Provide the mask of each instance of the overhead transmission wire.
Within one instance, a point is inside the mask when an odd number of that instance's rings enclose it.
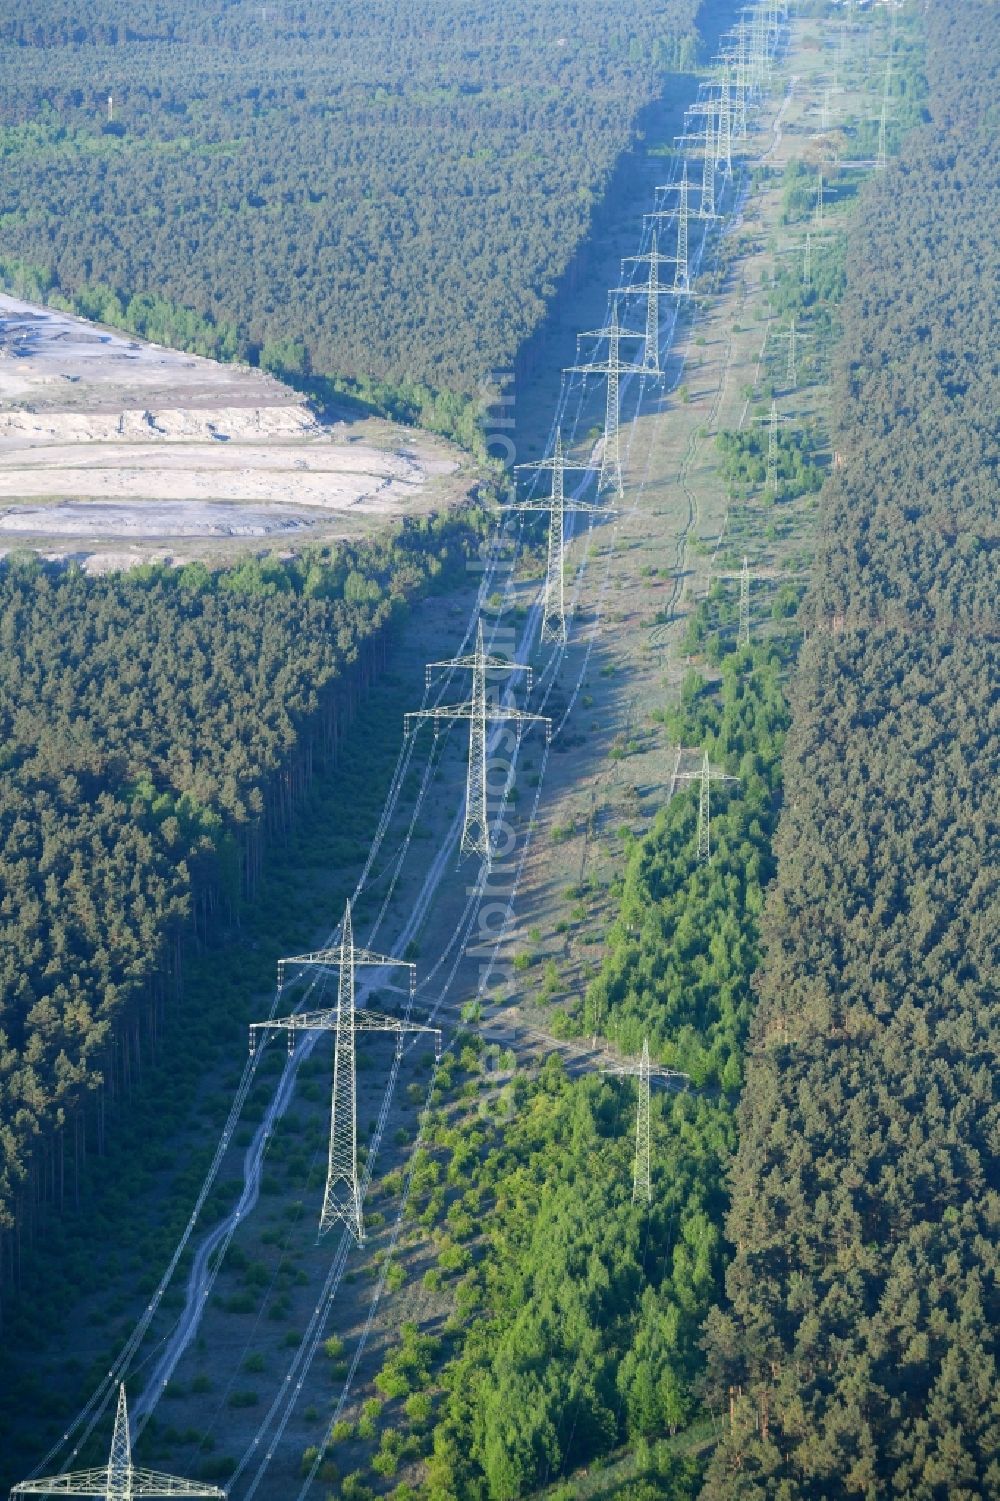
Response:
[[[203,1185],[202,1191],[196,1203],[196,1207],[169,1266],[161,1285],[147,1309],[147,1313],[137,1326],[132,1337],[123,1351],[116,1366],[120,1365],[124,1369],[134,1354],[146,1331],[164,1290],[175,1270],[177,1264],[189,1238],[208,1192],[211,1187],[211,1182],[218,1170],[218,1166],[227,1148],[231,1129],[224,1129],[223,1135],[220,1141],[209,1177]],[[404,745],[401,750],[386,806],[370,850],[368,859],[359,882],[356,894],[362,889],[376,854],[391,821],[392,809],[398,797],[408,765],[409,758],[408,747]],[[230,1113],[230,1121],[227,1126],[235,1124],[252,1082],[256,1067],[256,1058],[260,1055],[255,1054],[254,1058],[248,1061]],[[55,1447],[53,1453],[58,1453],[64,1443],[68,1441],[69,1434],[87,1412],[92,1409],[100,1397],[100,1387],[85,1408],[83,1412],[61,1441]],[[486,589],[492,574],[495,570],[496,558],[495,553],[491,558],[489,568],[480,585],[480,599],[484,598]],[[79,1441],[77,1449],[85,1443],[97,1419],[96,1417]],[[113,1389],[113,1370],[101,1385],[109,1384],[109,1391]],[[225,1255],[219,1255],[216,1249],[211,1254],[216,1255],[216,1267],[220,1266]],[[585,661],[588,660],[595,633],[592,632]],[[540,792],[542,779],[540,776],[535,799],[536,808]],[[230,1239],[238,1221],[237,1217],[233,1222],[228,1239]],[[560,405],[565,406],[565,387],[560,398]],[[519,871],[522,870],[526,851],[526,846],[519,865]],[[633,418],[633,424],[630,432],[629,447],[631,446],[631,433],[634,432],[635,418]],[[569,708],[560,723],[560,729],[568,716]],[[582,569],[577,572],[577,590],[578,588]],[[543,765],[547,763],[548,747],[546,747]],[[44,1465],[53,1456],[49,1455],[40,1463]],[[675,308],[672,325],[676,324],[677,311]],[[579,681],[573,695],[574,701],[579,689]],[[272,1006],[272,1015],[277,1003],[277,996]],[[471,621],[466,633],[467,640],[471,629]],[[574,429],[579,419],[579,413],[573,423]],[[513,900],[513,893],[508,906],[508,913]],[[644,383],[640,380],[640,394]],[[604,570],[607,578],[608,569]],[[388,1108],[386,1102],[383,1108]],[[582,408],[582,394],[580,404]],[[591,526],[588,530],[592,530],[593,522]]]
[[[245,1471],[259,1447],[265,1429],[271,1425],[284,1401],[284,1409],[247,1494],[248,1499],[256,1491],[284,1431],[325,1328],[325,1320],[337,1291],[351,1243],[345,1231],[341,1241],[342,1255],[338,1255],[317,1303],[307,1332],[300,1344],[291,1368],[271,1408],[233,1476],[234,1481]],[[402,1059],[403,1049],[397,1051],[370,1146],[362,1186],[362,1198],[370,1182],[391,1102],[395,1081]],[[468,916],[481,897],[489,876],[489,866],[484,860],[480,866],[477,883],[470,891],[463,918]],[[454,957],[448,978],[432,1008],[429,1019],[433,1019],[449,991],[462,956],[463,943]],[[445,853],[457,842],[461,816],[457,813],[443,849]],[[509,782],[505,787],[497,819],[502,820],[510,790]],[[458,924],[457,931],[468,933],[467,923],[463,920]],[[518,747],[524,731],[519,725],[516,739]],[[434,970],[440,968],[444,956],[440,956]],[[417,1045],[414,1041],[405,1047],[405,1052]],[[412,1000],[406,1008],[409,1017]],[[540,782],[535,801],[540,797]],[[421,986],[429,984],[427,976]]]
[[[289,1403],[294,1404],[295,1397],[301,1388],[302,1376],[295,1376],[303,1361],[307,1370],[321,1334],[313,1334],[316,1328],[322,1329],[322,1322],[335,1294],[344,1267],[339,1259],[328,1278],[314,1312],[316,1323],[310,1322],[310,1326],[301,1342],[283,1386],[289,1386],[295,1377],[294,1386]],[[370,1149],[364,1182],[367,1186],[384,1125],[390,1106],[400,1058],[396,1055],[388,1084],[384,1093],[380,1117]],[[280,1390],[276,1402],[260,1427],[253,1443],[247,1451],[236,1475],[240,1474],[252,1457],[254,1450],[259,1447],[261,1434],[275,1416],[283,1394]],[[418,926],[440,880],[439,874],[432,886],[426,882],[421,894],[424,899],[422,903],[423,911],[416,911],[411,918],[414,926]],[[477,895],[481,895],[481,881],[479,891],[474,890],[466,909],[471,907]],[[290,1413],[290,1404],[280,1422],[280,1427],[282,1431]],[[452,843],[457,841],[457,820],[456,822]],[[351,1246],[347,1243],[344,1252],[344,1260]],[[267,1456],[263,1463],[266,1468]],[[481,588],[480,596],[485,592]],[[257,1481],[253,1484],[255,1490]]]
[[[349,1234],[345,1229],[334,1257],[334,1261],[290,1369],[266,1416],[232,1476],[231,1484],[239,1479],[252,1462],[266,1429],[277,1420],[266,1451],[260,1458],[258,1468],[245,1494],[245,1501],[255,1494],[287,1425],[324,1332],[325,1322],[337,1290],[353,1243]],[[378,1120],[370,1144],[361,1186],[362,1201],[370,1183],[389,1112],[395,1082],[404,1053],[417,1044],[412,1043],[396,1052]],[[431,1009],[428,1020],[433,1020],[454,977],[461,955],[460,951],[455,957],[447,985]],[[489,871],[488,862],[482,861],[474,893],[481,896]],[[450,843],[457,842],[459,814],[453,822]],[[413,1004],[411,999],[405,1013],[408,1018]],[[278,1416],[283,1403],[285,1410]]]
[[[283,1430],[296,1396],[301,1387],[303,1376],[296,1373],[308,1368],[321,1334],[323,1321],[339,1283],[343,1268],[342,1259],[338,1257],[332,1275],[328,1278],[314,1311],[314,1316],[293,1361],[293,1365],[285,1379],[286,1386],[292,1383],[294,1377],[294,1387],[285,1413],[279,1423],[279,1429]],[[398,1054],[394,1060],[388,1084],[384,1092],[380,1114],[371,1143],[364,1176],[363,1191],[367,1188],[390,1107],[400,1060]],[[259,1447],[261,1435],[276,1415],[282,1396],[280,1392],[276,1402],[262,1424],[237,1473],[241,1473],[253,1455],[253,1451]],[[471,894],[467,908],[471,906],[482,891],[483,878]],[[457,842],[459,817],[456,818],[448,845]],[[425,889],[425,907],[433,896],[433,889],[429,890]],[[344,1258],[350,1248],[349,1242],[345,1242]],[[419,911],[416,915],[418,923],[423,917]],[[263,1462],[265,1468],[268,1455]],[[407,1015],[411,1012],[408,1004]]]
[[[312,1319],[284,1383],[283,1387],[294,1386],[286,1401],[285,1412],[279,1422],[278,1431],[272,1438],[270,1447],[247,1494],[247,1501],[255,1492],[284,1430],[312,1359],[322,1335],[325,1319],[341,1277],[351,1245],[346,1233],[341,1243],[342,1255],[336,1256],[325,1286],[316,1306]],[[388,1111],[399,1061],[396,1057],[389,1085],[384,1093],[381,1115],[366,1165],[364,1188],[369,1183],[386,1116]],[[261,1433],[268,1426],[281,1403],[283,1391],[279,1391],[271,1410],[265,1419],[233,1478],[237,1479],[249,1462],[255,1449],[259,1447]],[[481,895],[489,869],[483,862],[480,872],[480,879],[470,893],[464,916],[469,913]],[[445,989],[433,1008],[431,1016],[435,1014],[451,984],[461,956],[460,951],[455,960]],[[543,774],[539,777],[534,800],[536,813],[544,775],[544,767],[547,762],[548,750],[547,746],[543,758]],[[516,738],[517,743],[511,764],[516,762],[517,751],[524,729],[519,726]],[[498,823],[502,818],[509,790],[509,783],[504,792],[503,806],[497,816]],[[519,876],[523,869],[527,849],[526,844],[519,863]],[[466,926],[465,922],[459,922],[456,932],[460,934]],[[382,1278],[374,1302],[376,1308],[381,1286],[385,1282]],[[441,955],[435,967],[435,972],[439,967],[445,955]],[[508,903],[508,920],[513,899]],[[499,945],[499,939],[494,948],[494,958]],[[457,839],[457,818],[454,832]],[[422,983],[422,987],[428,983],[428,977]],[[481,995],[486,986],[480,986]],[[491,962],[488,973],[493,971]],[[526,632],[526,638],[530,640],[530,634]],[[631,431],[634,431],[634,418]],[[453,941],[448,948],[455,946]]]
[[[284,1396],[285,1408],[278,1420],[278,1425],[248,1491],[248,1497],[254,1494],[286,1426],[308,1370],[323,1333],[324,1323],[340,1280],[351,1244],[346,1231],[333,1266],[314,1308],[314,1313],[294,1359],[293,1364],[270,1410],[233,1475],[235,1481],[247,1468],[260,1444],[264,1431],[275,1419]],[[389,1111],[395,1080],[401,1061],[401,1050],[395,1055],[389,1081],[383,1095],[380,1114],[374,1130],[363,1177],[362,1196],[369,1184]],[[489,874],[489,863],[481,862],[476,883],[470,890],[465,907],[464,919],[482,897]],[[446,984],[432,1007],[428,1019],[433,1019],[450,988],[462,955],[463,943],[454,957]],[[461,814],[456,814],[441,853],[445,853],[457,842]],[[511,789],[511,782],[507,782],[496,820],[502,820]],[[467,922],[463,921],[458,924],[458,934],[467,933]],[[522,726],[518,726],[517,739],[518,747],[524,731]],[[444,956],[439,956],[432,973],[439,969]],[[425,977],[419,989],[429,984],[429,977]],[[409,1015],[413,1001],[409,1001],[405,1015]],[[409,1052],[413,1042],[404,1050]],[[291,1387],[286,1395],[283,1389]],[[536,802],[541,791],[540,784]],[[456,946],[452,943],[449,950]]]
[[[395,1248],[396,1239],[405,1211],[416,1153],[416,1145],[411,1157],[406,1189],[398,1212],[388,1253],[383,1263],[361,1338],[355,1350],[353,1359],[332,1420],[322,1443],[299,1492],[300,1501],[305,1495],[320,1466],[334,1424],[342,1411],[348,1397],[353,1378],[363,1354],[384,1287],[392,1254]],[[502,926],[493,943],[493,950],[489,964],[481,977],[477,994],[479,1000],[485,995],[501,945],[505,939],[512,915],[513,906],[520,883],[530,843],[531,831],[535,824],[549,752],[548,743],[543,752],[542,765],[536,786],[531,815],[527,824],[527,833],[521,850],[516,873]],[[631,448],[632,440],[642,408],[642,394],[644,381],[640,378],[640,396],[630,426],[627,453]],[[450,988],[461,954],[454,961],[445,989],[435,1006],[435,1012]],[[557,644],[545,669],[565,654],[565,644]],[[266,1461],[247,1494],[246,1501],[250,1501],[266,1468]],[[517,754],[523,733],[523,727],[519,726],[516,734],[515,749],[511,758],[512,765],[516,763]],[[599,597],[602,604],[610,574],[609,565],[605,570]],[[574,701],[582,682],[589,656],[588,652],[573,693]],[[652,445],[647,456],[647,473],[640,486],[640,493],[644,491],[652,461]],[[488,872],[488,868],[483,861],[480,872],[480,881],[476,884],[481,890]],[[541,704],[544,709],[555,680],[555,673]],[[532,632],[530,626],[523,637],[524,643],[530,643]],[[536,599],[533,608],[534,615],[540,612],[540,599]],[[668,337],[668,347],[676,321],[676,317],[671,323]],[[501,823],[503,814],[502,808],[496,817],[495,825]],[[634,514],[638,507],[638,501],[630,509],[630,514]],[[474,904],[474,896],[466,905],[466,911]],[[461,932],[465,925],[460,921],[457,931]],[[272,1457],[275,1438],[267,1458]],[[371,1158],[368,1165],[369,1175],[371,1168]],[[509,787],[505,789],[504,803]],[[602,613],[599,605],[598,620]],[[417,1045],[412,1042],[409,1047]]]
[[[31,1471],[32,1478],[49,1466],[72,1440],[77,1430],[82,1429],[69,1453],[68,1463],[73,1461],[87,1443],[116,1388],[125,1375],[142,1369],[169,1336],[170,1330],[137,1367],[132,1364],[190,1239],[215,1180],[255,1076],[262,1050],[258,1050],[246,1063],[226,1122],[191,1214],[164,1273],[150,1301],[125,1344],[88,1401],[56,1442]],[[392,814],[401,791],[413,746],[403,741],[379,822],[355,890],[355,898],[360,894],[391,822]],[[496,552],[492,550],[478,590],[476,606],[480,605],[492,580],[497,560]],[[149,1412],[135,1410],[138,1432],[144,1425]],[[474,627],[476,615],[474,610],[466,631],[466,641]],[[339,923],[329,937],[328,944],[335,943],[340,927]],[[280,996],[277,992],[268,1017],[274,1015]],[[233,1224],[227,1243],[236,1227],[238,1218]]]
[[[648,1251],[651,1228],[651,1217],[647,1208],[645,1215],[642,1256],[642,1269],[644,1275]],[[579,1415],[580,1405],[578,1399],[573,1406],[573,1422],[570,1432],[567,1447],[572,1444]],[[551,1477],[551,1459],[546,1463],[546,1471],[542,1486],[547,1485]],[[670,1218],[670,1224],[675,1227],[677,1218],[677,1207],[675,1203]],[[619,1092],[616,1108],[616,1124],[620,1117],[621,1105],[621,1092]],[[624,1393],[619,1393],[618,1406],[618,1417],[620,1422]],[[707,226],[699,248],[702,253],[708,238],[708,231]],[[560,1418],[560,1425],[557,1441],[560,1437],[565,1416],[565,1412]],[[741,208],[743,200],[741,196],[734,208]],[[666,1257],[668,1247],[663,1253]],[[729,231],[723,230],[723,234]]]

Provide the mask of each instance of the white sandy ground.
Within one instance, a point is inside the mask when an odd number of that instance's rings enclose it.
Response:
[[[93,572],[163,557],[162,544],[183,540],[183,560],[198,555],[197,542],[281,535],[319,541],[342,533],[346,516],[383,520],[429,510],[440,501],[440,480],[460,469],[455,449],[378,421],[323,425],[295,392],[265,373],[245,366],[225,365],[130,338],[60,312],[0,294],[0,555],[4,536],[15,546],[51,538],[73,541],[69,552]],[[130,544],[127,552],[108,550],[112,540]],[[161,544],[156,554],[141,549],[145,541]]]
[[[88,411],[165,406],[298,406],[298,395],[264,372],[236,364],[228,365],[155,345],[58,311],[0,294],[0,412],[13,401],[28,401],[38,410],[66,411],[82,404]]]

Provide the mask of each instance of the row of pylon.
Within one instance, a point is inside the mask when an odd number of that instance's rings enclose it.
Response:
[[[647,299],[646,329],[641,336],[620,328],[615,300],[609,326],[583,336],[608,341],[608,359],[577,363],[571,372],[607,377],[606,419],[597,493],[623,496],[619,427],[620,375],[660,376],[659,297],[690,295],[688,221],[716,219],[715,172],[731,175],[733,144],[746,134],[748,107],[765,86],[786,0],[760,0],[743,15],[720,52],[720,84],[687,113],[706,122],[700,134],[680,137],[682,143],[703,142],[701,195],[697,207],[692,206],[686,161],[679,182],[657,191],[678,196],[675,209],[654,208],[650,251],[627,259],[650,267],[645,285],[617,288],[617,296],[643,292]],[[363,1205],[357,1162],[356,1033],[393,1033],[399,1055],[406,1035],[431,1037],[436,1059],[441,1055],[442,1030],[411,1019],[416,970],[412,962],[354,946],[351,904],[347,902],[338,945],[279,961],[278,994],[299,977],[336,972],[338,985],[336,1007],[296,1012],[250,1026],[251,1051],[261,1038],[283,1031],[291,1049],[299,1032],[333,1031],[335,1042],[328,1168],[319,1225],[320,1236],[342,1223],[360,1246],[365,1240]],[[531,669],[487,654],[480,620],[473,654],[427,668],[468,669],[473,675],[469,700],[412,712],[403,723],[407,734],[421,721],[471,723],[462,850],[489,859],[490,842],[487,814],[487,735],[492,719],[543,724],[551,736],[550,719],[505,705],[487,705],[487,675],[526,671]],[[224,1498],[224,1490],[133,1465],[125,1386],[120,1383],[109,1461],[102,1467],[24,1481],[12,1489],[11,1495],[80,1495],[127,1501],[142,1496]],[[528,468],[552,472],[551,494],[544,502],[523,501],[516,509],[545,511],[549,516],[549,559],[541,632],[543,640],[563,644],[568,636],[562,579],[565,511],[599,509],[565,497],[564,474],[567,467],[558,430],[551,456]],[[678,1075],[650,1062],[647,1040],[638,1063],[616,1065],[610,1072],[637,1077],[638,1097],[633,1202],[650,1203],[650,1080],[653,1075]],[[409,1003],[400,1017],[379,1013],[356,1005],[356,970],[406,968],[409,976]],[[708,855],[708,792],[711,776],[707,755],[696,775],[700,780],[698,851]],[[665,218],[676,225],[675,256],[660,255],[656,225]],[[643,338],[645,352],[640,364],[620,360],[620,342],[626,338]],[[668,260],[675,268],[669,285],[660,284],[658,267]]]

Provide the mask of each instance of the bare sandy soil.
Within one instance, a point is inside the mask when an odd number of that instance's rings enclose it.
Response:
[[[141,341],[63,313],[0,294],[0,545],[33,546],[49,557],[75,556],[92,572],[175,555],[178,562],[232,551],[234,541],[282,536],[312,542],[362,534],[393,518],[435,510],[459,501],[471,482],[471,467],[457,448],[377,419],[323,424],[298,394],[269,375],[246,366],[225,365]]]

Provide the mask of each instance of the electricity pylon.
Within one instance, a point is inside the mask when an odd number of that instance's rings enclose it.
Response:
[[[817,189],[814,213],[814,222],[817,229],[821,229],[824,222],[824,182],[822,169],[819,169],[817,177]]]
[[[801,279],[803,287],[807,290],[811,288],[812,282],[812,233],[807,231],[804,242],[790,244],[775,252],[780,255],[802,252],[802,274]]]
[[[790,391],[797,390],[797,356],[799,343],[807,340],[812,336],[804,334],[798,331],[794,317],[791,321],[789,329],[774,335],[775,339],[787,340],[786,379],[787,386]]]
[[[347,902],[339,946],[281,959],[278,968],[279,993],[284,990],[286,969],[339,971],[337,1007],[299,1013],[250,1025],[251,1051],[255,1048],[257,1035],[286,1030],[291,1051],[297,1031],[334,1031],[335,1041],[328,1170],[319,1224],[320,1237],[340,1222],[345,1223],[359,1245],[364,1243],[363,1208],[357,1166],[357,1122],[355,1044],[358,1031],[396,1033],[399,1052],[404,1033],[422,1033],[434,1036],[436,1056],[441,1054],[441,1030],[357,1007],[355,973],[359,967],[381,968],[400,967],[409,969],[411,999],[415,980],[414,964],[354,946],[351,907]]]
[[[625,263],[648,264],[649,270],[646,282],[632,287],[622,285],[615,290],[615,294],[636,295],[642,292],[646,298],[646,326],[643,359],[647,373],[659,376],[663,373],[659,366],[659,297],[672,294],[672,287],[661,285],[659,278],[659,265],[675,264],[673,258],[659,253],[657,230],[653,228],[650,250],[646,253],[624,258],[622,277],[624,282],[624,267]]]
[[[125,1390],[123,1383],[119,1387],[117,1408],[109,1460],[106,1466],[20,1482],[11,1489],[11,1497],[34,1495],[73,1495],[105,1498],[105,1501],[133,1501],[133,1498],[158,1496],[181,1497],[224,1498],[226,1493],[218,1487],[133,1466]]]
[[[725,773],[711,771],[708,752],[704,750],[701,766],[697,771],[686,772],[674,771],[673,782],[682,780],[699,782],[699,810],[696,843],[698,861],[708,861],[711,852],[710,833],[710,782],[715,781],[739,781],[738,777]]]
[[[765,488],[773,494],[777,495],[778,483],[778,433],[779,423],[784,420],[778,414],[776,402],[772,400],[770,412],[766,415],[758,417],[757,421],[768,424],[768,432]]]
[[[710,781],[711,775],[707,750],[704,754],[700,782],[697,836],[697,853],[699,861],[707,861],[710,857]]]
[[[736,43],[724,52],[724,59],[733,71],[734,97],[734,111],[733,122],[737,138],[742,140],[746,137],[748,124],[748,105],[751,88],[745,48],[745,37],[742,27],[736,29]]]
[[[648,1205],[651,1201],[650,1140],[650,1065],[648,1039],[644,1039],[641,1059],[637,1073],[637,1109],[636,1142],[632,1202]]]
[[[717,141],[717,163],[727,180],[732,176],[732,158],[733,116],[730,99],[730,86],[727,72],[723,81],[719,105]]]
[[[531,669],[521,664],[487,656],[484,645],[481,619],[477,626],[476,648],[472,654],[449,661],[429,663],[427,667],[428,681],[434,669],[469,670],[472,674],[471,697],[465,702],[409,712],[404,716],[404,733],[408,735],[421,720],[429,719],[435,723],[435,734],[440,723],[461,719],[469,719],[470,731],[465,813],[461,845],[461,855],[477,854],[489,863],[492,858],[488,814],[487,748],[488,726],[493,722],[536,723],[545,724],[547,740],[551,738],[551,721],[548,717],[509,707],[500,702],[487,703],[487,677],[494,673],[528,672],[528,691],[531,687]]]
[[[714,114],[710,114],[706,117],[704,137],[705,141],[702,166],[702,182],[700,207],[701,217],[706,220],[718,217],[716,209],[716,192],[715,185],[717,154],[717,137]]]
[[[740,650],[748,649],[750,645],[750,578],[748,560],[744,555],[740,578],[740,596],[738,646]]]
[[[615,514],[612,508],[565,497],[564,474],[567,469],[587,470],[591,466],[566,464],[563,452],[561,432],[557,427],[552,457],[535,462],[518,465],[519,470],[552,471],[551,492],[548,497],[518,501],[502,509],[524,513],[543,513],[549,516],[547,566],[540,640],[564,645],[568,636],[565,605],[564,564],[565,536],[564,520],[566,511],[607,516]]]
[[[635,1077],[637,1081],[637,1105],[636,1142],[633,1177],[632,1202],[648,1205],[651,1201],[650,1094],[651,1079],[658,1078],[666,1081],[679,1080],[690,1082],[690,1075],[650,1062],[648,1039],[644,1039],[641,1058],[636,1062],[615,1061],[600,1065],[602,1073],[615,1077]]]
[[[675,209],[655,209],[644,216],[649,219],[676,219],[677,233],[674,280],[672,290],[675,295],[688,295],[690,291],[689,258],[688,247],[690,217],[701,217],[691,209],[689,199],[689,181],[687,173],[687,162],[685,161],[679,183],[665,185],[656,189],[657,193],[678,192],[678,202]]]
[[[812,246],[811,235],[807,232],[803,250],[802,281],[804,286],[807,290],[811,289],[812,283]]]
[[[569,368],[572,373],[603,375],[606,379],[606,406],[605,429],[598,483],[598,495],[609,489],[620,499],[624,494],[620,445],[620,378],[622,374],[631,373],[642,375],[647,373],[645,366],[621,361],[619,350],[622,338],[638,338],[645,339],[645,335],[621,329],[618,321],[617,304],[613,302],[611,320],[607,327],[580,335],[579,338],[592,338],[608,342],[607,360],[580,364]]]
[[[716,219],[715,173],[718,153],[718,142],[716,126],[716,103],[712,100],[703,100],[686,110],[685,129],[688,117],[701,116],[705,122],[703,130],[675,138],[682,148],[687,141],[695,142],[702,155],[702,175],[699,217],[706,220]]]
[[[777,491],[777,443],[778,417],[776,404],[772,399],[771,410],[769,415],[768,434],[767,467],[767,488],[775,495]]]

